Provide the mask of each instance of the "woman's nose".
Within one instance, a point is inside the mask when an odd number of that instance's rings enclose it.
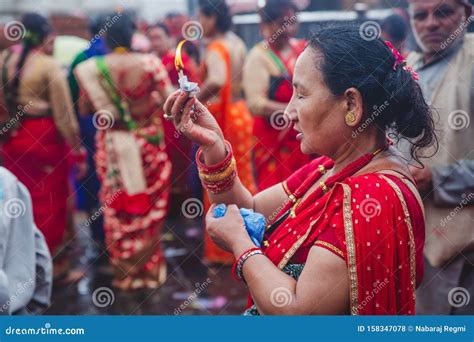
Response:
[[[285,110],[286,115],[292,120],[290,121],[297,121],[298,119],[296,108],[292,105],[292,101],[290,101],[287,106]]]

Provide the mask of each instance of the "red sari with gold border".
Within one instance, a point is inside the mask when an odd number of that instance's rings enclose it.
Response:
[[[423,208],[417,190],[404,170],[393,168],[388,169],[383,168],[369,173],[351,176],[336,184],[326,193],[311,203],[301,204],[302,210],[296,208],[294,217],[288,216],[268,238],[269,245],[265,250],[265,255],[282,270],[289,265],[304,264],[311,248],[315,245],[326,249],[345,260],[350,280],[350,314],[355,315],[415,315],[415,288],[422,281],[423,271],[424,219]],[[323,157],[312,161],[293,174],[282,184],[289,197],[288,203],[278,216],[289,210],[303,193],[317,180],[318,166],[324,163],[329,158]]]

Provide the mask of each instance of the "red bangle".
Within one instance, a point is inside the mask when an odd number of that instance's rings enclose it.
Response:
[[[196,155],[196,161],[198,168],[201,172],[209,174],[210,173],[217,173],[224,169],[229,165],[231,161],[233,156],[233,152],[231,144],[227,141],[224,141],[226,146],[227,154],[223,161],[217,164],[211,165],[205,165],[202,161],[201,163],[202,149],[200,146],[199,148]]]
[[[232,268],[232,276],[235,281],[239,281],[243,280],[242,273],[242,269],[243,263],[248,257],[251,253],[255,251],[260,251],[262,255],[264,251],[260,248],[256,247],[255,248],[251,248],[242,253],[235,261]]]

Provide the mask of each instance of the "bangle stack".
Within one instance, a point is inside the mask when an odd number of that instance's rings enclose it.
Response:
[[[201,161],[202,153],[202,149],[199,148],[196,155],[196,161],[201,181],[204,188],[211,193],[218,194],[226,191],[230,189],[234,183],[235,179],[237,176],[236,162],[233,155],[232,148],[229,142],[225,141],[227,154],[223,161],[214,165],[206,165]]]
[[[243,280],[244,281],[245,281],[243,277],[243,265],[246,260],[255,255],[264,254],[262,249],[260,248],[251,248],[243,253],[238,257],[234,263],[232,270],[232,273],[234,280],[239,281]]]

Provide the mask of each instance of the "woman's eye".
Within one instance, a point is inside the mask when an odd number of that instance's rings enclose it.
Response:
[[[297,99],[301,99],[304,97],[302,95],[298,94],[296,94]]]

